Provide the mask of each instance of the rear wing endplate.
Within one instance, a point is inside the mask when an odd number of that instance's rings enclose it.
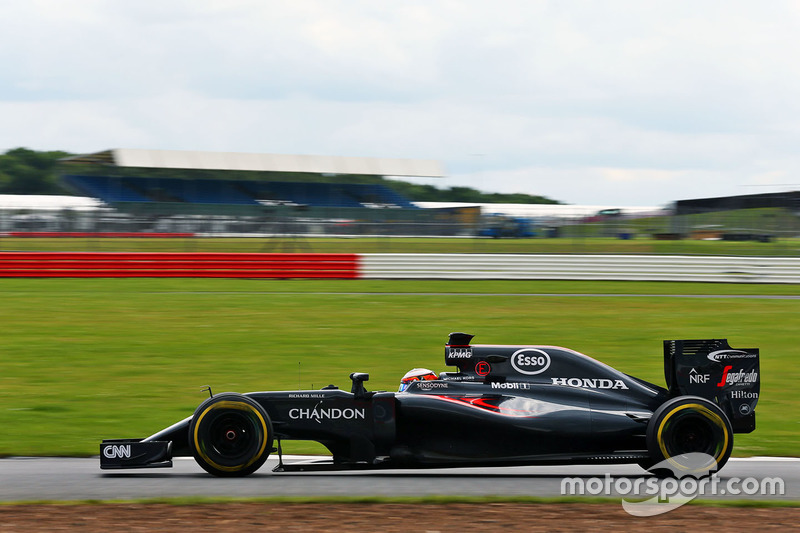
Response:
[[[672,396],[691,395],[703,397],[717,403],[728,416],[736,433],[747,433],[755,430],[755,409],[759,399],[760,387],[759,349],[732,349],[726,339],[707,339],[705,340],[664,340],[664,353],[665,375],[667,386]]]

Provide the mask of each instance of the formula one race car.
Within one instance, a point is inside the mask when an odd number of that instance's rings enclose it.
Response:
[[[747,433],[755,430],[755,410],[760,390],[758,349],[732,349],[724,339],[663,341],[666,389],[630,376],[578,352],[562,347],[530,345],[471,345],[472,334],[452,333],[445,348],[445,363],[458,371],[409,378],[399,392],[368,392],[364,386],[369,374],[353,373],[350,393],[331,386],[318,390],[215,394],[201,404],[193,415],[147,438],[104,440],[99,450],[102,469],[170,467],[174,456],[192,456],[203,469],[217,476],[245,476],[257,470],[272,452],[281,453],[281,440],[316,440],[328,448],[333,456],[319,463],[284,464],[281,456],[276,471],[323,469],[355,469],[613,463],[637,463],[646,469],[667,459],[683,470],[706,468],[710,465],[682,465],[681,457],[707,454],[714,470],[722,467],[731,454],[734,433]]]

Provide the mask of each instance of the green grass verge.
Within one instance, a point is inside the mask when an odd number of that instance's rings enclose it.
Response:
[[[666,254],[760,256],[800,256],[800,239],[794,238],[778,239],[770,243],[696,240],[664,241],[641,237],[630,240],[579,234],[563,238],[499,239],[475,238],[405,238],[383,237],[346,238],[328,237],[290,238],[190,238],[186,239],[126,238],[0,238],[0,251],[83,251],[102,252],[125,251],[233,252],[303,252],[326,253],[457,253],[584,254]]]
[[[215,392],[318,388],[331,383],[347,388],[351,370],[371,373],[370,389],[395,390],[400,376],[408,369],[420,365],[443,371],[443,345],[450,331],[476,333],[475,343],[554,343],[575,349],[638,377],[663,385],[661,339],[727,337],[734,347],[759,347],[762,354],[762,392],[758,410],[758,429],[750,435],[737,435],[734,455],[800,455],[800,370],[796,337],[800,300],[725,298],[687,298],[625,296],[629,294],[797,295],[800,288],[790,285],[751,285],[618,282],[452,281],[123,279],[1,279],[0,285],[2,340],[0,386],[0,455],[94,455],[102,438],[146,436],[190,414],[206,395],[199,389],[210,384]],[[317,445],[287,442],[286,453],[319,452]],[[569,293],[573,296],[537,295],[545,293]],[[614,294],[604,297],[580,294]]]

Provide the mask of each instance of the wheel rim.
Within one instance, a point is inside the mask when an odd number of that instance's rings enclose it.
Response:
[[[230,466],[239,464],[257,450],[257,428],[252,420],[242,412],[231,411],[222,413],[210,421],[208,431],[209,439],[209,454],[215,458],[216,462]]]
[[[658,436],[659,446],[664,458],[668,459],[674,465],[682,470],[699,470],[715,467],[711,460],[717,464],[725,456],[729,441],[728,430],[720,416],[702,405],[694,404],[679,406],[664,419],[659,429]],[[690,469],[680,461],[680,457],[688,454],[705,454],[711,458],[706,465],[692,465]]]
[[[200,414],[193,435],[195,447],[201,459],[214,468],[224,472],[236,472],[245,469],[256,462],[263,454],[266,447],[266,423],[261,415],[250,405],[237,402],[224,401],[210,406]]]
[[[694,413],[687,413],[668,425],[669,436],[666,440],[666,447],[672,455],[696,452],[706,453],[713,456],[719,453],[721,431],[710,423],[708,419]]]

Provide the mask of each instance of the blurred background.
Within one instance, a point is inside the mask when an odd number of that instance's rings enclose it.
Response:
[[[576,205],[529,194],[486,193],[467,187],[440,187],[436,182],[446,175],[440,161],[424,160],[118,149],[79,155],[56,152],[39,152],[19,148],[0,155],[0,205],[0,250],[239,251],[534,253],[609,253],[800,256],[800,190],[680,200],[654,206]],[[403,178],[429,177],[431,184],[414,184]]]

